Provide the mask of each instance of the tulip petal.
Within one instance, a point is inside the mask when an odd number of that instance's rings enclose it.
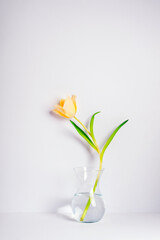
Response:
[[[65,111],[62,106],[58,105],[54,105],[55,109],[62,111],[65,115]]]
[[[65,102],[64,98],[63,100],[62,98],[60,101],[60,106],[63,107]]]
[[[67,97],[64,104],[63,108],[65,112],[66,112],[68,116],[73,117],[75,115],[76,111],[75,112],[75,107],[71,98],[69,97]]]
[[[55,105],[54,107],[56,108],[54,109],[61,113],[64,117],[69,118],[71,117],[64,111],[66,110],[62,109],[64,108],[59,105]]]
[[[53,112],[63,117],[68,118],[70,118],[68,116],[64,114],[60,111],[56,109],[54,109]]]
[[[76,97],[75,95],[74,95],[72,95],[72,99],[75,109],[76,112],[77,110]]]

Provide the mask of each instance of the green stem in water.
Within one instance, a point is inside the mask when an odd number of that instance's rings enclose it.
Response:
[[[102,160],[100,156],[100,164],[97,177],[93,188],[93,193],[94,195],[99,179],[102,168]],[[80,221],[83,221],[90,206],[91,202],[91,197],[89,197],[88,201],[84,210],[80,219]]]

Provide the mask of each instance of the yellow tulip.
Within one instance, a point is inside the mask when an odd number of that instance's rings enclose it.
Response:
[[[76,98],[75,94],[74,96],[73,94],[72,97],[68,97],[65,99],[61,99],[59,105],[55,105],[54,107],[56,108],[52,111],[59,115],[66,118],[70,118],[74,117],[77,111]]]

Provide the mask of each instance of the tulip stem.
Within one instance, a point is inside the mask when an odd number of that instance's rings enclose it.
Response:
[[[79,122],[89,135],[92,139],[97,149],[96,150],[100,156],[100,150],[97,143],[95,138],[93,138],[91,134],[87,128],[85,126],[78,118],[74,116],[73,118]]]
[[[90,135],[90,132],[89,131],[85,126],[78,118],[74,116],[73,118],[79,122],[89,135]]]
[[[97,149],[95,150],[98,152],[100,160],[100,164],[97,177],[93,188],[93,194],[95,193],[98,183],[100,175],[101,172],[100,172],[102,169],[102,165],[103,155],[101,158],[101,153],[98,145],[94,136],[93,138],[91,134],[89,131],[85,126],[78,118],[74,116],[73,118],[79,122],[86,131],[91,137]],[[83,221],[90,206],[91,202],[91,198],[90,196],[88,200],[85,208],[80,219],[80,221]]]

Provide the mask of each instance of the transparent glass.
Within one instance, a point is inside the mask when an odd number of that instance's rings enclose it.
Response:
[[[78,190],[73,197],[72,202],[72,208],[73,214],[75,219],[80,222],[91,223],[100,221],[104,215],[105,211],[105,207],[102,195],[100,191],[99,184],[100,179],[104,169],[100,170],[94,169],[95,168],[80,167],[76,167],[78,168],[74,168],[75,173],[79,180],[79,186]],[[89,201],[90,201],[89,206],[86,212],[85,216],[83,220],[81,218],[84,211],[88,202]],[[95,190],[94,187],[98,176],[98,180]]]

